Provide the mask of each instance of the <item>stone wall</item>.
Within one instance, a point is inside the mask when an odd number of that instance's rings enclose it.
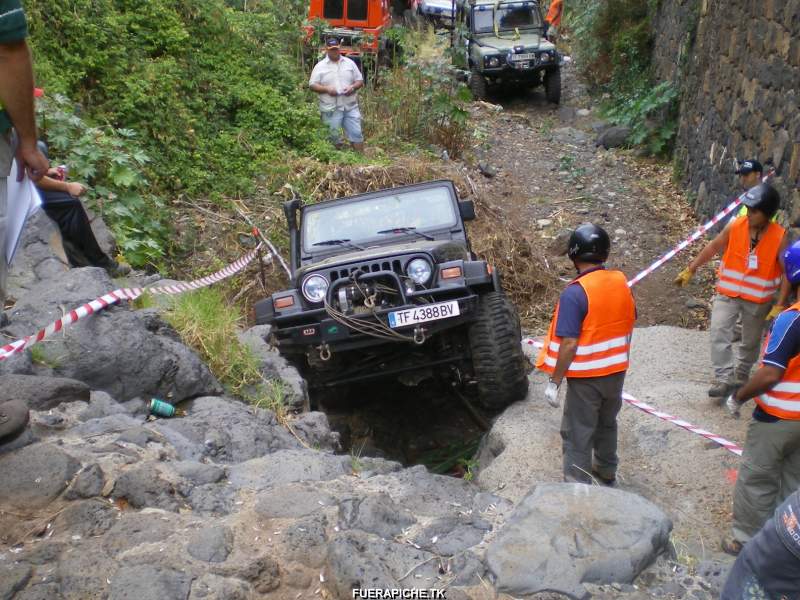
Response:
[[[655,69],[659,79],[676,81],[681,90],[681,114],[677,143],[676,162],[688,189],[696,195],[695,208],[702,214],[710,214],[737,191],[733,159],[758,158],[762,163],[773,162],[779,174],[773,182],[781,193],[788,218],[794,223],[800,216],[800,19],[800,0],[767,0],[762,2],[705,0],[662,0],[655,21]]]

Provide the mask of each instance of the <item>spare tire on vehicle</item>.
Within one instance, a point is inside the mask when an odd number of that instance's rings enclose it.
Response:
[[[485,294],[479,298],[477,317],[469,329],[468,336],[474,375],[477,381],[478,402],[483,408],[493,411],[501,410],[509,405],[526,397],[528,388],[527,365],[521,346],[521,329],[518,315],[514,306],[503,293],[494,291]]]

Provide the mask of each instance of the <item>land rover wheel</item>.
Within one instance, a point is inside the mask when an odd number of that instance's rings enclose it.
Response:
[[[496,411],[525,398],[528,386],[527,369],[521,346],[521,334],[519,321],[515,308],[501,292],[491,292],[480,297],[477,312],[477,318],[470,327],[468,333],[473,372],[477,382],[478,402],[485,409]]]
[[[547,72],[544,78],[544,82],[546,97],[547,101],[554,104],[559,104],[561,95],[561,81],[560,68],[558,67]]]
[[[487,96],[487,92],[488,84],[486,79],[478,70],[473,67],[470,74],[469,83],[470,90],[475,100],[485,100]]]

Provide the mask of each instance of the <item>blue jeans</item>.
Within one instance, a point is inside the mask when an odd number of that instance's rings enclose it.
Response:
[[[329,112],[325,111],[321,113],[323,122],[329,127],[332,142],[338,145],[341,141],[340,130],[344,129],[345,135],[348,141],[352,143],[362,143],[364,140],[361,127],[361,114],[358,106],[346,110],[336,109]]]

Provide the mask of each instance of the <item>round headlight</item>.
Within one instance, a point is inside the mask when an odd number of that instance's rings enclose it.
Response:
[[[542,52],[539,57],[541,62],[549,62],[551,58],[550,54],[546,52]]]
[[[407,275],[416,283],[421,285],[430,280],[432,273],[432,268],[429,262],[421,258],[417,258],[409,262],[406,269]]]
[[[490,57],[488,60],[488,66],[491,67],[498,67],[500,63],[499,58],[497,57]]]
[[[305,279],[302,285],[302,292],[304,297],[309,301],[315,303],[321,302],[324,300],[329,284],[326,278],[320,275],[315,274],[310,276]]]

